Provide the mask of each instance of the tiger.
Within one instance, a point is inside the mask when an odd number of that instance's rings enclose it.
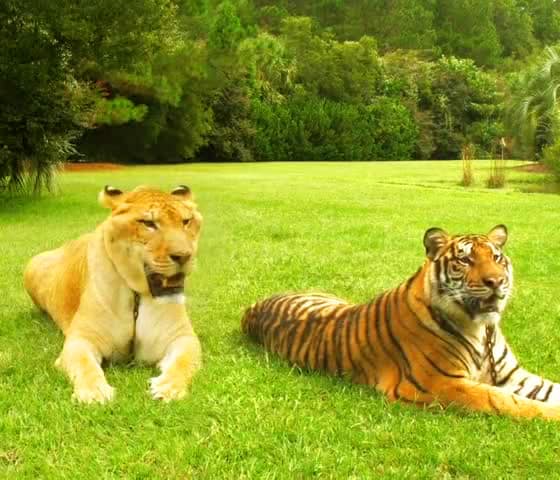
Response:
[[[395,288],[384,292],[365,304],[352,304],[334,296],[318,293],[279,294],[258,302],[246,310],[241,322],[242,331],[269,351],[304,369],[320,371],[349,378],[353,382],[374,387],[392,401],[398,400],[423,405],[455,406],[476,411],[528,418],[540,417],[560,421],[560,384],[531,373],[521,367],[500,329],[500,320],[513,289],[513,271],[511,259],[502,251],[508,237],[506,225],[497,225],[487,234],[451,235],[437,226],[426,230],[423,240],[426,256],[424,263],[412,276]]]

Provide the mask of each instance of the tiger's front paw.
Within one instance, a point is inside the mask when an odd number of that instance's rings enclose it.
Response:
[[[100,382],[93,385],[75,387],[72,399],[82,403],[90,404],[95,403],[104,404],[113,399],[115,395],[115,389],[105,382]]]
[[[185,381],[176,379],[163,374],[159,375],[161,376],[151,378],[149,381],[150,386],[149,390],[152,398],[166,402],[183,398],[187,392],[187,386]]]

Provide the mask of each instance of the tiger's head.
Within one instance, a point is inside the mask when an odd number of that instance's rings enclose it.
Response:
[[[507,228],[503,225],[497,225],[486,235],[469,235],[451,236],[439,228],[431,228],[424,234],[424,243],[429,264],[429,278],[432,304],[451,318],[463,323],[473,322],[477,323],[494,324],[498,322],[510,296],[513,284],[513,272],[510,260],[502,251],[507,239]]]
[[[197,249],[202,220],[189,188],[181,185],[168,193],[141,186],[127,193],[107,185],[99,194],[99,202],[104,206],[111,209],[111,215],[102,225],[105,249],[115,268],[131,289],[141,294],[150,294],[154,297],[173,298],[177,301],[183,301],[184,280],[191,268]]]

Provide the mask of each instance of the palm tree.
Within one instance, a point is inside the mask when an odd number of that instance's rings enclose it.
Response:
[[[519,75],[513,88],[514,92],[507,114],[507,121],[510,131],[522,153],[527,158],[535,158],[539,159],[545,147],[552,144],[560,134],[560,114],[558,102],[558,94],[560,87],[560,47],[546,47],[541,61],[538,65]]]

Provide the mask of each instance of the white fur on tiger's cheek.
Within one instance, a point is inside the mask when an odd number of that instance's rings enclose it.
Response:
[[[155,299],[156,303],[161,304],[185,304],[186,300],[186,295],[183,293],[176,293],[178,294],[167,295],[155,297]]]

